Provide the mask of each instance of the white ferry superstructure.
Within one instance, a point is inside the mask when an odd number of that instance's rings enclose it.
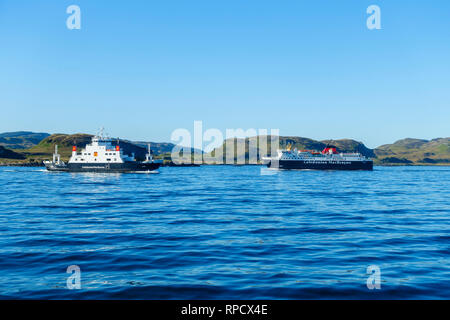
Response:
[[[53,161],[43,161],[48,171],[88,172],[138,172],[153,171],[158,169],[163,161],[156,161],[152,158],[149,145],[145,161],[136,161],[134,153],[130,155],[124,153],[117,142],[115,146],[112,139],[103,135],[103,131],[93,137],[90,144],[86,145],[84,149],[78,151],[77,147],[73,145],[72,154],[68,163],[61,162],[57,147],[55,145],[55,153],[53,156]]]

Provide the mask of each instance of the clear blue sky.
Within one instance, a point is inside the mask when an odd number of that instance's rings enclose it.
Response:
[[[210,0],[200,1],[102,1],[98,0],[44,1],[0,0],[0,132],[23,130],[70,133],[82,132],[95,133],[98,127],[104,126],[111,135],[131,139],[159,141],[169,141],[173,130],[179,128],[193,129],[193,120],[202,120],[205,128],[280,128],[280,135],[297,135],[316,139],[355,138],[373,147],[407,137],[430,138],[450,136],[450,1],[405,0],[339,1]],[[81,7],[81,30],[67,30],[66,25],[66,7],[75,3]],[[380,5],[382,30],[367,30],[366,25],[366,8],[372,4]]]

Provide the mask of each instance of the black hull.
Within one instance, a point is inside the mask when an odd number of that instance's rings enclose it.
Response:
[[[85,172],[108,173],[116,173],[139,172],[145,172],[157,170],[161,164],[159,163],[132,162],[126,162],[124,163],[83,163],[70,163],[63,167],[47,167],[47,170],[52,171],[79,172]]]
[[[310,170],[373,170],[373,161],[314,161],[292,160],[272,160],[266,165],[270,168],[287,169]]]

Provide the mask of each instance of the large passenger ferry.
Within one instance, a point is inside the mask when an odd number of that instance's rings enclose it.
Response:
[[[58,151],[58,146],[56,145],[52,161],[44,161],[45,168],[50,171],[86,172],[150,172],[158,169],[162,162],[152,158],[149,145],[145,161],[136,161],[134,153],[130,155],[124,153],[119,144],[113,145],[113,140],[109,137],[103,135],[103,129],[99,134],[95,135],[92,139],[90,144],[86,145],[85,149],[79,150],[73,145],[72,154],[68,163],[61,160]]]
[[[262,158],[263,162],[270,168],[289,169],[305,169],[328,170],[373,170],[373,161],[359,153],[338,153],[336,146],[328,145],[322,152],[307,150],[291,150],[291,146],[284,150],[278,150],[277,156],[273,157],[268,157]]]

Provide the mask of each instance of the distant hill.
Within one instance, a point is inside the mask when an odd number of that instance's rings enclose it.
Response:
[[[392,144],[383,145],[373,150],[375,154],[378,162],[385,164],[407,163],[412,164],[450,164],[450,138],[437,138],[432,140],[428,140],[407,138],[397,141]]]
[[[172,143],[166,143],[164,142],[160,143],[154,142],[132,141],[128,141],[131,143],[138,146],[143,147],[147,149],[148,144],[150,143],[152,154],[159,155],[163,155],[163,154],[167,155],[171,153],[173,149],[176,145]],[[190,148],[192,154],[193,153],[202,154],[203,152],[204,151],[198,149],[192,148]]]
[[[450,164],[450,138],[438,138],[430,140],[406,138],[393,143],[380,146],[374,149],[367,148],[362,142],[350,139],[327,140],[319,141],[304,137],[290,136],[279,136],[280,148],[285,148],[289,145],[300,150],[323,150],[327,144],[334,144],[339,152],[357,152],[374,159],[375,164],[384,165],[425,165],[429,164],[440,165]],[[67,160],[71,154],[73,145],[83,149],[91,140],[92,135],[86,134],[59,134],[37,133],[26,131],[0,133],[0,158],[7,159],[13,159],[21,161],[35,161],[40,162],[45,159],[51,159],[56,143],[59,147],[59,151],[63,160]],[[237,159],[240,159],[239,163],[249,163],[249,144],[262,146],[262,143],[275,138],[270,136],[258,136],[244,139],[233,139],[235,143],[234,149],[225,147],[230,144],[232,139],[225,140],[222,146],[209,153],[204,154],[207,163],[213,163],[215,154],[221,150],[226,150],[227,154],[223,154],[224,159],[233,159],[230,163],[237,163]],[[138,141],[120,140],[120,146],[123,151],[128,154],[134,153],[137,159],[144,159],[147,151],[148,142]],[[152,153],[157,157],[170,161],[170,155],[176,144],[150,142]],[[257,160],[260,160],[262,151],[258,148]],[[200,150],[192,149],[192,153],[204,153]],[[266,144],[268,150],[270,156],[270,145]],[[190,161],[191,155],[185,159]]]
[[[129,141],[132,143],[136,145],[145,148],[146,150],[149,143],[151,148],[152,153],[159,155],[159,154],[170,153],[175,145],[176,144],[170,143],[159,143],[153,142],[135,141]]]
[[[25,149],[30,148],[36,145],[45,138],[51,135],[47,133],[38,133],[26,131],[18,131],[16,132],[12,132],[0,133],[0,145],[10,149]]]

